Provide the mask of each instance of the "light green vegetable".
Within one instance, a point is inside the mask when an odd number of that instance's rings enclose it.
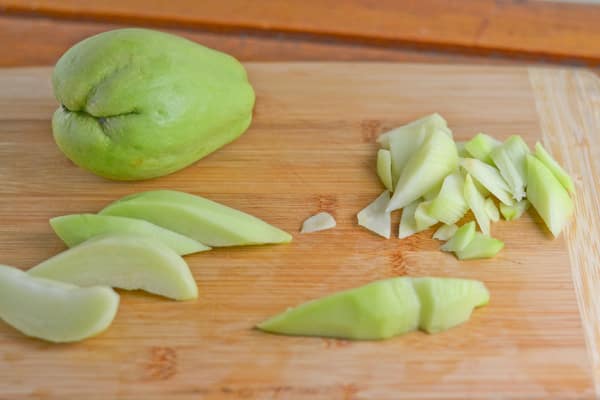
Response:
[[[463,217],[469,208],[464,196],[464,179],[460,173],[456,171],[445,178],[438,194],[432,201],[428,209],[430,215],[435,219],[449,225],[454,224]]]
[[[292,240],[291,235],[253,216],[201,197],[181,192],[169,190],[157,190],[127,196],[107,206],[98,214],[120,216],[142,219],[189,237],[200,242],[213,247],[278,243],[286,243]]]
[[[358,224],[379,235],[389,239],[391,234],[391,214],[386,209],[390,199],[389,191],[386,190],[375,200],[357,214]]]
[[[185,261],[170,248],[157,241],[145,237],[127,234],[115,234],[96,237],[57,255],[39,264],[28,271],[28,275],[45,278],[86,287],[100,285],[115,287],[130,290],[140,289],[177,300],[195,299],[198,294],[196,283]]]
[[[392,169],[391,158],[390,150],[380,149],[377,155],[377,173],[382,183],[388,191],[393,191]]]
[[[528,209],[530,204],[528,200],[524,199],[511,206],[508,206],[501,203],[500,206],[500,211],[503,216],[505,220],[510,221],[515,220],[521,217],[524,212]]]
[[[467,142],[466,142],[464,147],[469,154],[474,158],[489,164],[493,163],[490,154],[495,148],[501,145],[501,142],[495,139],[488,135],[482,133],[478,133],[477,135]]]
[[[399,227],[399,233],[398,237],[401,239],[408,237],[417,232],[415,217],[415,213],[418,206],[421,202],[418,198],[417,200],[411,203],[403,208],[400,222]]]
[[[441,181],[435,185],[432,189],[423,194],[423,199],[427,201],[433,200],[436,196],[437,197],[441,189],[443,182],[444,181]]]
[[[13,327],[28,336],[42,339],[53,342],[69,342],[78,341],[98,334],[106,329],[112,322],[118,309],[119,297],[110,287],[99,287],[81,288],[72,285],[32,276],[16,268],[0,265],[0,318]]]
[[[428,209],[431,204],[431,201],[424,201],[419,204],[416,209],[414,215],[417,232],[420,232],[438,223],[439,221],[431,216]]]
[[[437,278],[428,277],[413,279],[413,283],[421,303],[421,310],[419,328],[429,333],[438,333],[468,321],[474,308],[488,304],[490,296],[488,290],[482,282],[474,280],[445,278]]]
[[[504,204],[513,205],[512,194],[508,186],[501,176],[497,169],[477,159],[469,158],[461,159],[461,166],[475,179],[487,189]]]
[[[52,119],[52,129],[57,146],[76,164],[104,177],[122,180],[146,179],[171,173],[189,165],[240,136],[250,125],[255,96],[243,66],[231,56],[202,46],[184,38],[153,30],[132,28],[104,32],[81,41],[68,50],[57,62],[52,78],[54,93],[60,104]]]
[[[455,143],[459,157],[464,158],[471,157],[470,153],[466,150],[466,142],[464,141],[455,141]]]
[[[513,135],[502,144],[491,152],[491,158],[509,187],[514,199],[519,201],[525,197],[526,175],[526,170],[525,159],[527,154],[529,154],[529,149],[527,145],[520,136]]]
[[[448,128],[446,120],[438,113],[434,113],[411,122],[411,123],[398,127],[380,135],[377,140],[377,142],[383,149],[390,149],[390,139],[395,136],[412,136],[416,135],[421,131],[431,131],[437,128]]]
[[[477,189],[474,184],[471,176],[467,173],[464,186],[464,197],[469,207],[472,211],[479,226],[482,232],[489,235],[490,233],[490,219],[487,213],[485,205],[485,199]]]
[[[473,182],[475,186],[481,195],[485,198],[487,198],[490,194],[489,190],[486,189],[485,186],[484,186],[476,180],[473,181]],[[466,178],[466,173],[467,175],[466,171],[464,175]]]
[[[450,239],[456,232],[458,230],[458,226],[455,224],[449,225],[445,224],[438,228],[431,238],[435,239],[445,241]]]
[[[258,324],[258,328],[267,332],[290,335],[321,336],[360,340],[376,340],[385,339],[415,330],[419,327],[429,333],[436,333],[453,327],[468,320],[474,308],[487,304],[489,300],[489,294],[483,283],[477,281],[446,278],[420,278],[414,279],[403,277],[378,281],[361,287],[340,292],[299,305]]]
[[[527,157],[528,183],[527,190],[527,197],[542,219],[554,237],[558,236],[573,214],[573,203],[567,191],[560,182],[546,166],[539,160],[533,156],[529,155]]]
[[[179,254],[184,255],[210,250],[210,247],[204,245],[192,239],[143,220],[123,217],[89,214],[74,214],[51,218],[50,224],[55,232],[65,243],[68,247],[72,247],[84,242],[89,239],[96,236],[111,234],[133,234],[153,239],[162,243],[169,247]]]
[[[463,250],[456,250],[455,253],[458,258],[462,260],[484,258],[492,258],[504,247],[504,243],[497,239],[481,233],[476,232],[473,238]]]
[[[418,329],[420,304],[410,278],[394,278],[375,282],[361,287],[340,292],[299,305],[269,319],[256,326],[263,331],[281,334],[292,335],[321,336],[361,340],[373,340],[384,339]]]
[[[410,159],[422,145],[431,132],[421,127],[418,131],[413,134],[394,135],[390,137],[391,170],[394,189],[404,169]]]
[[[301,233],[310,233],[330,229],[336,227],[336,222],[332,215],[326,212],[320,212],[308,218],[304,221],[301,229]]]
[[[475,221],[470,221],[460,227],[450,239],[442,247],[441,245],[441,250],[449,252],[453,252],[457,251],[462,250],[472,241],[475,236],[476,231],[475,228]]]
[[[442,130],[437,130],[432,132],[422,145],[412,156],[407,163],[396,185],[394,193],[387,209],[391,211],[402,208],[420,197],[438,184],[450,173],[455,170],[458,164],[458,157],[455,145],[452,139],[447,133]]]
[[[490,197],[485,200],[485,209],[487,214],[491,221],[491,222],[495,222],[499,221],[500,217],[500,214],[498,209],[496,205],[491,197]]]
[[[568,173],[564,170],[544,148],[538,141],[535,146],[535,155],[553,174],[556,178],[570,194],[574,194],[575,188],[572,180]]]

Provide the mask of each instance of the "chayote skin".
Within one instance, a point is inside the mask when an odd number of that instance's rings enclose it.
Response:
[[[106,178],[121,180],[136,180],[163,176],[185,167],[239,137],[250,125],[255,96],[243,66],[231,56],[205,47],[177,36],[145,29],[120,29],[99,34],[86,39],[73,46],[57,62],[52,78],[55,96],[61,104],[53,116],[52,126],[55,140],[59,148],[76,164]]]

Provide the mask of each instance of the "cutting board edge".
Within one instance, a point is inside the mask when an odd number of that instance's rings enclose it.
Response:
[[[593,249],[600,249],[600,231],[592,228],[600,226],[600,208],[597,204],[600,192],[596,184],[600,181],[600,173],[591,150],[600,148],[600,139],[591,133],[600,131],[600,112],[594,110],[600,110],[600,78],[591,71],[580,68],[548,68],[530,67],[528,71],[539,119],[543,144],[574,178],[576,193],[574,197],[575,208],[573,221],[564,230],[565,240],[569,255],[572,278],[583,328],[596,396],[600,396],[600,327],[597,323],[600,319],[600,302],[593,301],[600,291],[600,265]],[[567,108],[570,112],[558,112]],[[592,105],[587,100],[592,99]]]

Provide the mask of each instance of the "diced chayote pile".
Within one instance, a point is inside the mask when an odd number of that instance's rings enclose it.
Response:
[[[481,132],[466,142],[455,141],[445,119],[437,112],[380,135],[377,141],[381,148],[377,157],[377,174],[387,190],[358,214],[359,224],[380,235],[389,238],[391,211],[402,210],[398,235],[402,239],[439,224],[440,228],[434,234],[434,238],[448,241],[441,250],[454,252],[459,259],[485,258],[493,257],[504,247],[501,241],[491,237],[491,223],[499,220],[501,215],[508,221],[518,219],[532,204],[554,237],[558,236],[572,215],[574,185],[568,174],[538,142],[532,152],[520,136],[513,135],[503,142]],[[476,233],[475,222],[460,226],[455,225],[464,218],[470,210],[480,231]]]

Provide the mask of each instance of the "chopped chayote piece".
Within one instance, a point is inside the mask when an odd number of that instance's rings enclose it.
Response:
[[[441,250],[449,252],[453,252],[463,250],[473,239],[476,233],[474,221],[471,221],[458,228],[454,235],[442,246],[441,245]]]
[[[499,221],[500,217],[500,214],[498,209],[496,205],[491,197],[488,197],[485,201],[485,209],[488,216],[489,217],[491,222],[495,222]]]
[[[508,206],[504,204],[500,203],[500,211],[505,220],[510,221],[515,220],[521,217],[524,212],[529,208],[530,204],[528,200],[524,199],[511,206]]]
[[[391,235],[391,213],[386,210],[390,197],[389,191],[385,190],[379,197],[358,213],[357,217],[358,219],[358,224],[379,235],[389,239]]]
[[[439,129],[432,132],[425,141],[411,157],[402,171],[402,173],[395,187],[395,191],[390,202],[387,209],[391,211],[402,208],[414,201],[430,190],[442,181],[450,173],[455,170],[458,164],[458,155],[453,140],[445,131]]]
[[[457,170],[446,177],[443,182],[442,186],[437,196],[431,200],[431,204],[428,209],[430,215],[437,220],[447,224],[454,224],[462,218],[469,208],[464,196],[464,178]]]
[[[496,168],[476,159],[471,158],[461,159],[461,166],[476,180],[487,189],[504,204],[510,205],[513,203],[510,189]]]
[[[465,143],[464,147],[467,152],[474,158],[489,164],[493,164],[490,154],[494,149],[501,145],[501,142],[495,139],[490,136],[483,133],[478,133],[477,135],[467,142]]]
[[[435,278],[427,277],[413,279],[413,284],[418,295],[421,305],[419,328],[428,333],[438,333],[468,321],[474,308],[489,304],[489,292],[482,282],[473,280],[446,278]]]
[[[253,216],[207,199],[187,193],[170,190],[158,190],[139,193],[125,197],[112,203],[103,209],[99,214],[142,219],[189,237],[200,242],[213,247],[265,244],[276,243],[289,243],[292,239],[291,235]]]
[[[551,171],[542,162],[532,155],[527,155],[528,182],[527,191],[527,197],[554,237],[558,236],[570,218],[573,213],[574,205],[567,191]]]
[[[142,236],[127,234],[112,234],[114,235],[98,236],[53,257],[28,270],[28,274],[84,287],[102,285],[129,290],[142,290],[177,300],[187,300],[197,298],[198,292],[196,283],[186,262],[170,248],[155,240]]]
[[[0,265],[0,318],[27,336],[38,338],[53,342],[70,342],[82,340],[95,335],[105,330],[110,325],[116,314],[119,302],[119,296],[110,287],[98,286],[83,288],[61,282],[33,276],[15,268]]]
[[[416,209],[414,215],[417,232],[425,230],[439,222],[439,221],[430,215],[429,210],[429,206],[431,205],[431,201],[424,201],[419,204]]]
[[[321,231],[333,228],[336,226],[336,222],[333,216],[326,212],[320,212],[310,217],[304,221],[301,229],[301,233],[309,233],[314,232]]]
[[[112,234],[132,234],[156,240],[166,245],[181,255],[185,255],[210,250],[210,247],[188,237],[153,224],[144,220],[124,217],[90,214],[74,214],[51,218],[50,224],[57,235],[70,247],[80,244],[96,236]]]
[[[455,224],[449,225],[445,224],[438,228],[431,238],[435,239],[445,241],[450,239],[456,232],[458,230],[458,226]]]
[[[489,300],[489,293],[482,282],[471,280],[444,278],[412,278],[401,277],[374,282],[364,286],[340,292],[299,305],[256,325],[260,329],[267,332],[290,335],[320,336],[359,340],[379,340],[406,333],[420,328],[429,333],[435,333],[451,328],[468,320],[474,308],[487,304]]]
[[[485,199],[477,189],[474,184],[471,176],[467,173],[464,186],[464,193],[465,199],[470,209],[471,209],[480,228],[485,234],[490,234],[490,219],[485,206]]]
[[[415,213],[417,208],[420,203],[420,200],[416,200],[403,208],[402,211],[401,218],[399,226],[399,231],[398,238],[403,239],[410,236],[418,231],[416,225],[415,217]]]
[[[525,188],[527,180],[526,171],[526,155],[530,153],[527,145],[520,136],[513,135],[502,144],[491,152],[491,158],[509,187],[511,191],[513,198],[519,201],[525,197]]]
[[[391,192],[393,189],[392,169],[391,158],[390,150],[380,149],[377,155],[377,174],[385,188]]]
[[[572,180],[568,173],[558,164],[539,142],[535,144],[535,155],[553,174],[556,178],[564,187],[571,195],[576,191]]]
[[[448,128],[446,120],[438,113],[434,113],[413,121],[411,123],[398,127],[380,135],[377,140],[377,142],[383,149],[390,149],[390,139],[395,136],[413,136],[419,134],[420,131],[430,131],[439,128]]]
[[[461,250],[456,250],[455,253],[458,258],[462,260],[484,258],[492,258],[504,247],[504,243],[502,241],[476,231],[473,239],[468,243],[466,247]]]

